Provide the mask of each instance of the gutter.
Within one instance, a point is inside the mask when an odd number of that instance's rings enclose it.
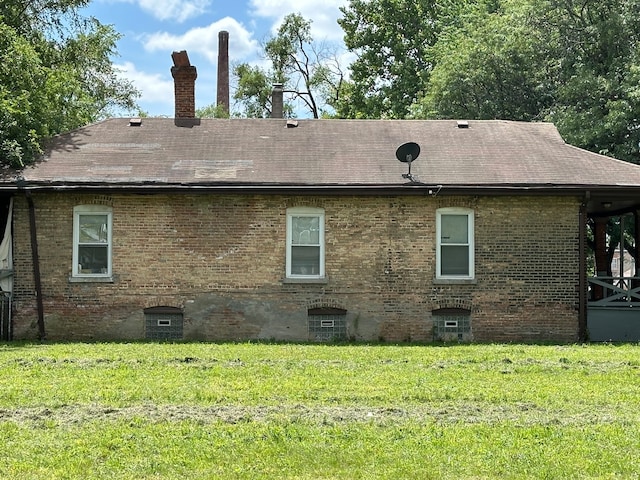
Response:
[[[324,184],[260,183],[164,183],[143,181],[139,182],[105,183],[29,182],[28,188],[32,191],[78,192],[107,191],[147,194],[154,193],[215,193],[300,194],[365,195],[387,196],[404,195],[481,195],[485,196],[514,195],[577,195],[584,196],[588,190],[594,193],[619,195],[631,194],[640,195],[640,185],[621,185],[617,186],[591,185],[543,184],[534,185],[526,184],[508,184],[448,185],[411,182],[400,184]],[[16,191],[15,184],[0,185],[0,191]]]

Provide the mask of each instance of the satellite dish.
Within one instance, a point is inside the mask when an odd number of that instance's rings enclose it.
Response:
[[[402,177],[411,181],[412,182],[418,181],[412,176],[411,171],[411,163],[419,156],[420,152],[420,147],[417,143],[413,142],[409,142],[404,144],[397,148],[396,152],[396,156],[399,161],[408,164],[408,173],[402,175]]]
[[[420,153],[420,146],[416,143],[412,142],[408,142],[400,146],[396,151],[396,156],[398,160],[404,163],[410,163],[418,157]]]

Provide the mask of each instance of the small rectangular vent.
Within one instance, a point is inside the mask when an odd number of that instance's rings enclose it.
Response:
[[[441,341],[445,342],[450,341],[457,341],[461,342],[466,341],[471,341],[471,319],[469,314],[458,314],[454,315],[450,314],[445,314],[441,315],[437,314],[433,314],[432,319],[433,319],[434,339],[436,341]]]
[[[157,311],[155,312],[147,312],[144,314],[145,320],[145,338],[153,340],[181,340],[183,337],[183,317],[182,313],[177,313]]]
[[[347,332],[346,315],[314,315],[310,314],[308,317],[308,332],[310,341],[319,342],[341,341],[347,339]]]

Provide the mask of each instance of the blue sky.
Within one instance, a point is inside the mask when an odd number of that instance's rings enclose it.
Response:
[[[243,62],[260,64],[260,43],[274,33],[284,16],[290,13],[299,13],[312,22],[312,34],[315,40],[341,44],[343,33],[336,21],[340,15],[339,7],[348,4],[348,0],[93,0],[83,13],[97,18],[101,23],[112,25],[123,37],[118,44],[119,57],[112,59],[123,76],[132,81],[142,94],[139,103],[142,109],[151,115],[174,117],[173,82],[170,72],[172,51],[187,50],[192,65],[197,66],[198,76],[196,83],[196,109],[215,103],[218,45],[218,33],[222,30],[229,31],[229,55],[231,64]]]

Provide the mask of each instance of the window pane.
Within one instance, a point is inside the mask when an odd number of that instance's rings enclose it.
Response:
[[[468,215],[441,215],[441,243],[447,243],[468,244]]]
[[[320,232],[319,225],[319,217],[299,216],[298,217],[294,216],[292,219],[292,245],[319,245],[319,236]]]
[[[320,275],[320,248],[313,246],[291,246],[291,274],[296,275]]]
[[[441,246],[441,275],[456,275],[465,276],[469,275],[469,247],[465,246]]]
[[[108,238],[107,225],[107,215],[80,215],[79,220],[79,243],[107,243]]]
[[[79,273],[87,274],[90,273],[108,273],[108,246],[81,246],[78,247],[78,269]]]

